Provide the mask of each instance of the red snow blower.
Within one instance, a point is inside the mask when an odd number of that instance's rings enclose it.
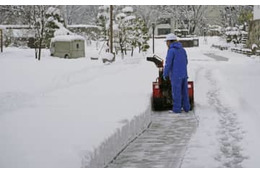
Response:
[[[173,101],[171,91],[171,82],[169,79],[165,80],[163,78],[163,70],[164,68],[163,63],[163,59],[162,59],[156,55],[152,56],[154,57],[147,57],[147,61],[151,61],[152,62],[156,65],[159,70],[159,76],[153,84],[152,106],[152,109],[155,111],[166,110],[172,109],[173,103]],[[188,81],[188,87],[189,99],[191,107],[191,111],[193,109],[194,105],[194,88],[193,81]]]

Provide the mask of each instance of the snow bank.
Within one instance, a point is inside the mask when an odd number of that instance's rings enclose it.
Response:
[[[105,65],[99,61],[91,61],[88,53],[87,58],[77,59],[66,59],[54,58],[49,56],[49,50],[43,50],[42,59],[40,62],[34,59],[34,49],[23,49],[7,48],[0,56],[0,154],[0,167],[94,167],[103,166],[112,160],[116,153],[144,129],[149,125],[149,116],[150,98],[152,90],[152,82],[156,77],[158,72],[152,63],[147,62],[139,53],[136,58],[126,56],[124,60],[117,61],[109,65]],[[112,144],[119,147],[117,150]],[[91,53],[91,48],[87,50]]]
[[[114,54],[110,53],[106,53],[108,52],[104,53],[101,53],[100,56],[102,59],[105,59],[110,61],[113,60],[114,56]]]
[[[116,129],[118,130],[111,136],[104,141],[94,152],[89,155],[86,155],[84,161],[83,159],[82,166],[85,167],[95,167],[93,168],[102,167],[106,167],[109,163],[115,159],[118,154],[128,146],[128,144],[141,134],[144,130],[148,128],[148,127],[151,122],[151,111],[150,106],[145,112],[139,115],[134,117],[130,122],[128,121],[124,121],[125,125],[120,129]]]

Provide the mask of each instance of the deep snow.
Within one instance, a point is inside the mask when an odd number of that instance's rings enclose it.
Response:
[[[49,51],[45,51],[40,62],[34,59],[34,50],[26,49],[6,48],[0,56],[0,84],[0,140],[0,167],[82,167],[82,161],[89,153],[93,153],[96,148],[110,136],[127,124],[136,116],[140,115],[149,108],[151,89],[151,81],[155,78],[157,71],[152,64],[146,62],[144,58],[140,56],[133,58],[127,58],[123,61],[118,60],[117,62],[109,65],[104,64],[99,61],[91,61],[90,57],[77,59],[66,60],[49,56]]]
[[[145,128],[149,121],[149,113],[151,89],[151,84],[157,75],[157,68],[150,62],[146,62],[145,57],[136,53],[135,58],[127,57],[122,61],[119,57],[114,64],[104,64],[99,61],[91,61],[90,57],[98,52],[89,48],[86,52],[87,57],[71,60],[49,57],[49,51],[44,51],[43,59],[39,62],[33,58],[34,51],[29,49],[6,48],[0,55],[0,144],[0,167],[88,167],[90,155],[95,162],[94,167],[104,165],[117,150],[115,146],[123,147],[123,143],[117,143],[117,141],[123,141],[122,134],[128,134],[131,138],[124,139],[124,143],[130,140]],[[200,48],[186,48],[189,58],[189,77],[195,84],[195,113],[199,120],[199,124],[183,156],[182,167],[259,167],[260,152],[258,148],[260,142],[258,132],[259,112],[258,99],[260,94],[258,90],[260,69],[259,57],[249,57],[228,51],[221,51],[210,47],[212,43],[226,44],[219,37],[207,38],[207,42],[200,38]],[[155,47],[155,53],[164,58],[167,50],[164,40],[157,39]],[[129,127],[135,127],[137,117],[143,117],[144,125],[138,124],[140,130],[135,132]],[[106,151],[114,149],[111,155]],[[229,60],[223,62],[223,57]]]

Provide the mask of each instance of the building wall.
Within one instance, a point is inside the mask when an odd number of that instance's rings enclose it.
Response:
[[[253,19],[255,20],[260,19],[260,5],[254,5],[254,9],[253,12],[254,10]]]
[[[256,20],[255,20],[250,23],[249,30],[249,36],[248,34],[249,39],[247,45],[250,49],[252,45],[253,44],[257,44],[259,48],[260,46],[260,19]]]

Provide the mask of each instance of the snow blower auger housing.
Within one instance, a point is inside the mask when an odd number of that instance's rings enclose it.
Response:
[[[163,70],[164,68],[163,63],[164,63],[163,59],[162,59],[156,55],[151,56],[153,57],[147,57],[147,61],[151,61],[152,62],[156,65],[159,70],[159,75],[153,83],[152,85],[153,91],[152,97],[151,100],[152,104],[152,108],[154,111],[167,110],[172,109],[173,103],[173,101],[171,91],[171,82],[169,79],[165,80],[163,78]],[[193,81],[188,81],[188,91],[191,108],[191,110],[193,109],[194,105],[194,88]]]

